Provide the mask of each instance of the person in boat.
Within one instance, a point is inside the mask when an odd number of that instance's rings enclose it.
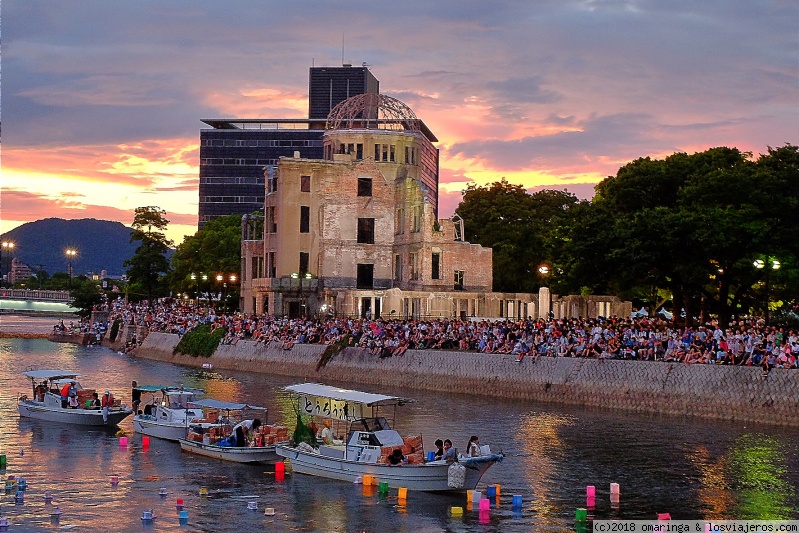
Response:
[[[93,397],[89,404],[89,408],[94,409],[100,409],[101,407],[101,402],[99,396],[97,392],[94,392],[92,395]]]
[[[321,434],[323,442],[328,445],[339,445],[343,444],[343,440],[339,440],[338,437],[332,429],[330,420],[326,419],[324,422],[324,427]]]
[[[132,406],[134,413],[139,414],[139,410],[138,409],[141,403],[141,399],[142,391],[138,389],[137,381],[133,380],[132,383],[132,395],[131,393]]]
[[[104,394],[101,400],[101,406],[102,410],[103,420],[107,423],[109,413],[114,404],[114,398],[109,390],[105,390]]]
[[[388,456],[388,461],[390,465],[395,466],[402,464],[405,460],[401,450],[397,448],[393,450],[392,454]]]
[[[434,453],[434,460],[438,460],[442,459],[443,455],[444,455],[443,442],[441,439],[437,439],[435,442],[436,449]]]
[[[69,407],[69,400],[70,388],[74,388],[75,382],[65,383],[60,392],[61,398],[61,407],[65,409]]]
[[[261,426],[261,420],[257,419],[250,419],[242,421],[233,427],[233,435],[235,435],[235,447],[244,447],[249,445],[249,440],[254,432]]]
[[[40,402],[44,402],[45,393],[47,392],[47,384],[43,382],[35,387],[34,392],[34,396],[35,400]]]
[[[445,439],[443,443],[443,448],[444,452],[442,458],[448,462],[453,462],[457,461],[457,454],[456,450],[452,447],[452,443],[450,439]]]
[[[478,457],[482,455],[482,454],[478,440],[478,437],[474,435],[470,437],[469,442],[467,446],[467,457]]]

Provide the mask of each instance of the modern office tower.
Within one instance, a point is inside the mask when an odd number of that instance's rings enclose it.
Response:
[[[345,65],[341,67],[311,67],[309,77],[309,118],[240,119],[236,118],[201,120],[211,128],[200,129],[200,172],[198,225],[200,229],[208,221],[221,216],[233,214],[245,214],[264,210],[265,168],[274,167],[281,156],[294,157],[298,151],[301,158],[322,158],[322,141],[327,115],[330,109],[348,97],[370,92],[379,93],[379,82],[365,66],[359,67]]]
[[[357,67],[346,65],[342,67],[311,67],[309,78],[309,106],[308,115],[309,119],[317,119],[326,120],[329,113],[337,104],[353,96],[370,93],[379,94],[379,82],[365,66]]]

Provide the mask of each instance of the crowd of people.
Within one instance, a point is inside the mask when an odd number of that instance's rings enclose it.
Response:
[[[272,347],[290,349],[297,344],[328,344],[340,343],[369,350],[378,357],[402,356],[406,350],[454,350],[468,352],[511,354],[521,363],[545,357],[578,357],[676,362],[692,364],[759,365],[766,371],[776,368],[797,368],[799,364],[799,330],[767,326],[760,320],[741,320],[723,328],[713,323],[695,327],[674,325],[672,321],[659,317],[631,317],[498,320],[348,318],[333,317],[293,318],[238,313],[218,314],[211,308],[188,306],[177,300],[163,300],[153,305],[124,303],[121,299],[111,303],[110,324],[118,319],[128,324],[145,326],[149,330],[182,335],[201,324],[207,324],[213,329],[224,328],[223,344],[236,344],[241,338]]]

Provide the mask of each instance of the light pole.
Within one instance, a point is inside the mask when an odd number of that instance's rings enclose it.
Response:
[[[767,257],[765,260],[757,259],[752,263],[756,269],[764,269],[765,271],[764,279],[765,287],[765,299],[764,315],[765,325],[769,326],[770,285],[770,271],[780,269],[781,263],[775,259]]]
[[[67,257],[68,261],[69,288],[71,289],[72,273],[72,263],[74,258],[77,254],[77,250],[73,249],[66,249],[65,253]]]
[[[196,293],[196,306],[200,306],[200,278],[203,282],[207,281],[208,277],[206,274],[202,274],[198,275],[193,273],[190,276],[191,280],[195,281]]]
[[[308,272],[303,274],[299,273],[293,273],[290,275],[292,279],[299,279],[300,310],[300,315],[303,316],[305,315],[306,303],[304,299],[303,279],[310,280],[313,278],[312,274]]]
[[[13,250],[15,246],[15,243],[10,241],[3,241],[0,250],[6,253],[8,260],[9,266],[11,262],[10,258],[13,256]],[[4,264],[2,260],[2,253],[0,253],[0,270],[3,270],[3,266]],[[6,269],[6,275],[10,274],[10,265],[7,271]],[[0,283],[2,283],[2,272],[0,272]]]

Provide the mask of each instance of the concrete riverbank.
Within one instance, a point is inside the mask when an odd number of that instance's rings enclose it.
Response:
[[[380,388],[403,387],[607,408],[682,416],[691,416],[799,427],[799,371],[775,369],[764,377],[760,368],[677,364],[659,362],[558,358],[527,359],[517,364],[515,356],[447,351],[407,351],[404,356],[381,359],[362,349],[347,348],[318,371],[317,366],[325,345],[295,345],[290,351],[240,340],[236,345],[221,345],[210,359],[172,354],[179,336],[152,332],[134,352],[134,356],[199,367],[209,362],[214,368],[268,373],[295,377],[299,381],[339,381],[376,386]]]

